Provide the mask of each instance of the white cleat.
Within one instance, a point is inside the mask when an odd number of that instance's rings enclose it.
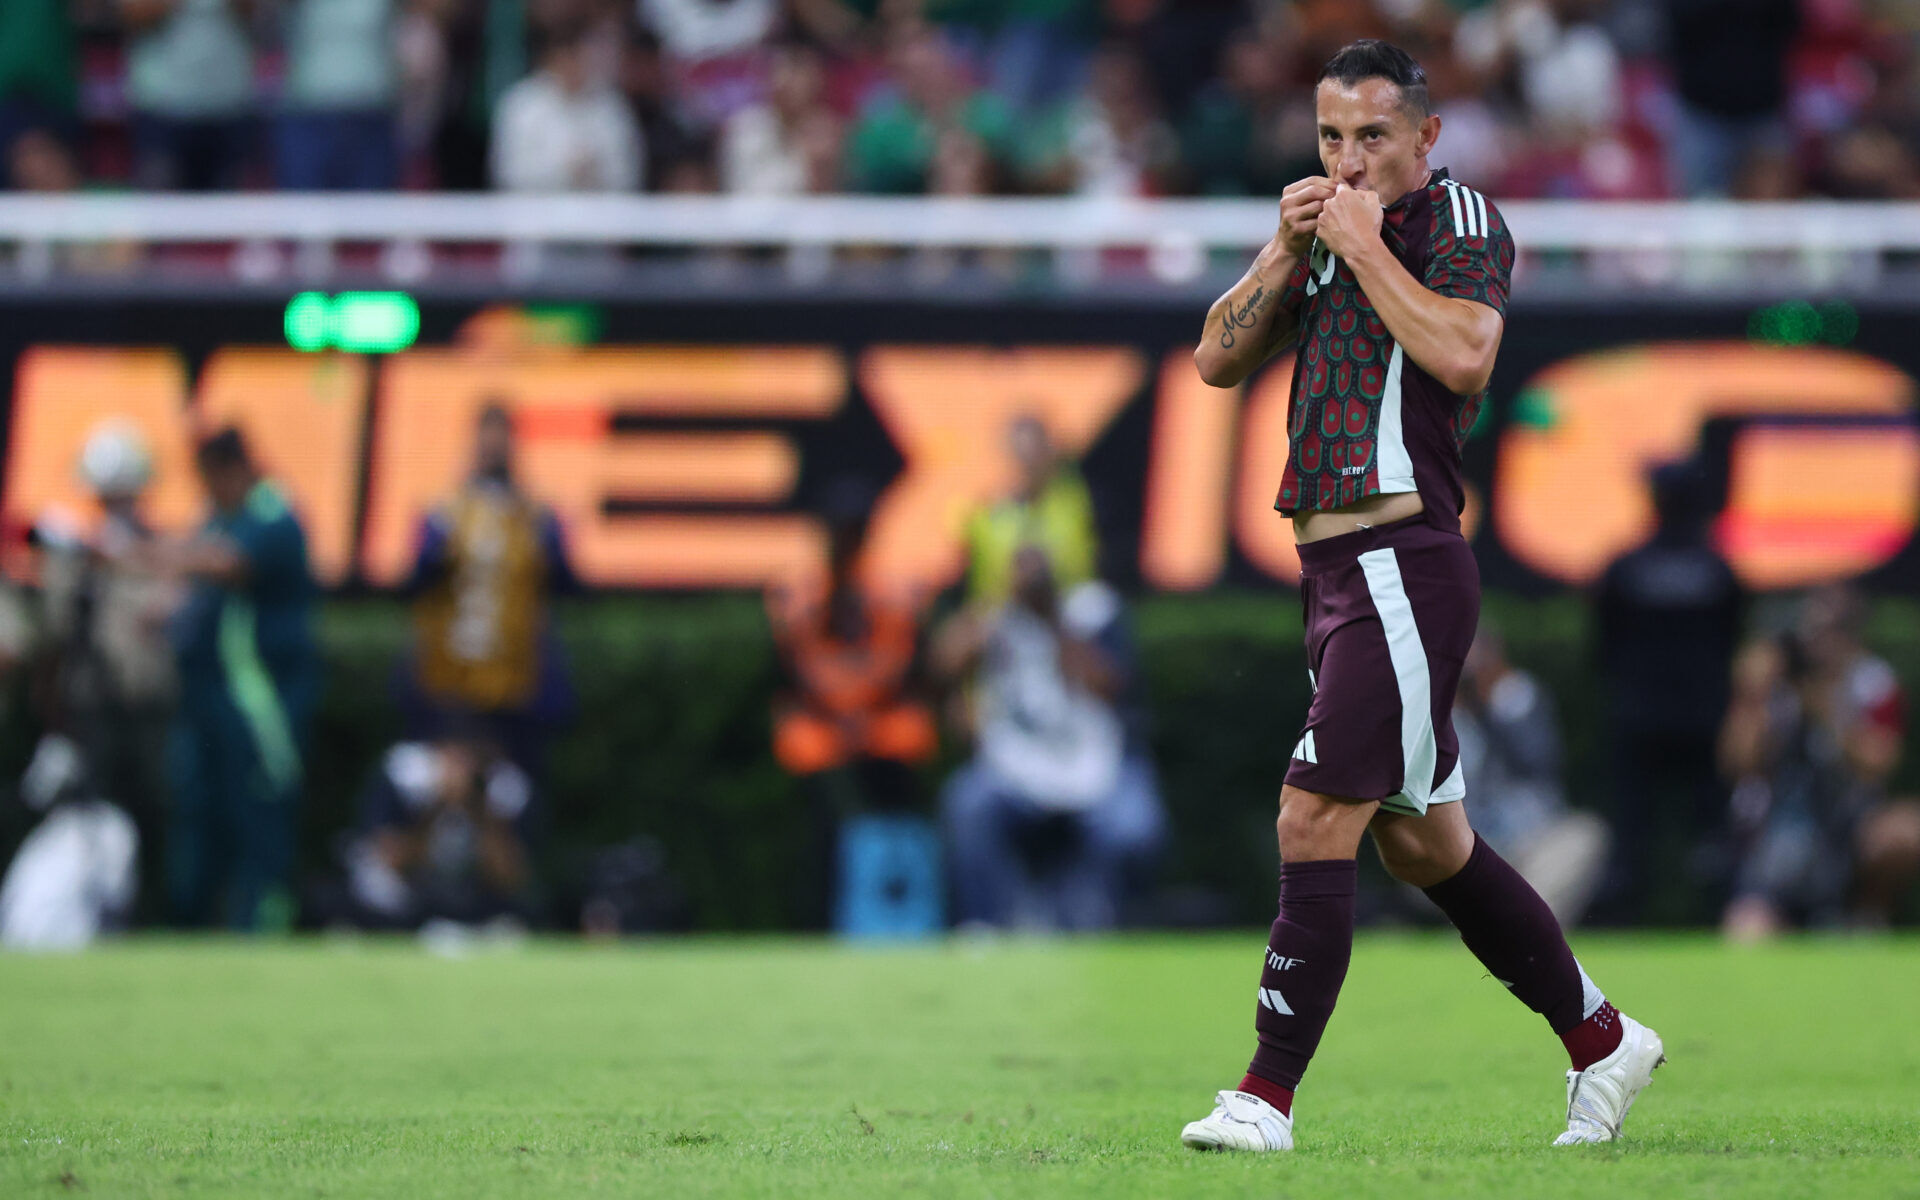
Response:
[[[1613,1053],[1582,1071],[1568,1071],[1567,1130],[1555,1140],[1554,1146],[1611,1142],[1620,1137],[1621,1127],[1638,1094],[1651,1083],[1653,1070],[1665,1062],[1663,1043],[1656,1032],[1622,1014],[1622,1042]]]
[[[1181,1140],[1186,1146],[1198,1150],[1232,1150],[1254,1152],[1290,1151],[1293,1147],[1292,1119],[1259,1097],[1239,1091],[1222,1091],[1216,1095],[1216,1107],[1208,1117],[1188,1124],[1182,1131]]]

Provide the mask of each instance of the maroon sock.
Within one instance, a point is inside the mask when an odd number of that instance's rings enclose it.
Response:
[[[1612,1004],[1603,999],[1597,1011],[1583,1020],[1572,1029],[1561,1034],[1562,1041],[1569,1054],[1572,1069],[1580,1071],[1611,1054],[1620,1045],[1623,1035],[1619,1014]]]
[[[1259,1043],[1247,1075],[1267,1082],[1287,1101],[1282,1111],[1289,1112],[1292,1097],[1331,1016],[1351,958],[1357,866],[1354,859],[1283,863],[1280,872],[1279,916],[1272,927],[1262,974],[1255,1022]],[[1244,1085],[1243,1089],[1275,1103],[1272,1096]]]
[[[1534,889],[1476,834],[1475,846],[1466,865],[1452,877],[1426,890],[1426,894],[1455,925],[1466,945],[1494,977],[1530,1008],[1545,1017],[1553,1031],[1565,1040],[1601,1014],[1605,1000],[1578,965],[1551,910]],[[1604,1027],[1596,1025],[1580,1036],[1581,1050],[1568,1040],[1569,1055],[1576,1060],[1597,1046],[1606,1046],[1590,1062],[1611,1052],[1621,1039],[1618,1020],[1612,1018]]]
[[[1291,1116],[1291,1106],[1294,1095],[1293,1089],[1285,1087],[1256,1075],[1250,1073],[1244,1075],[1238,1090],[1259,1097],[1285,1115]]]

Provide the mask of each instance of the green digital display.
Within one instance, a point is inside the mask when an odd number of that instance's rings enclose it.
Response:
[[[288,344],[297,351],[314,352],[329,349],[365,354],[393,353],[410,347],[418,337],[420,322],[419,306],[412,296],[399,292],[347,292],[331,297],[319,292],[303,292],[290,299],[284,313],[284,330]]]
[[[1748,331],[1751,340],[1776,345],[1805,345],[1819,343],[1844,347],[1852,342],[1859,330],[1858,312],[1845,301],[1835,299],[1816,306],[1804,300],[1790,300],[1755,311],[1749,318]]]

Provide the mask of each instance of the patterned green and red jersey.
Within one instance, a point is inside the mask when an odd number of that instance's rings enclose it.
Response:
[[[1376,494],[1419,491],[1432,524],[1457,531],[1464,501],[1461,450],[1486,395],[1457,396],[1406,356],[1359,286],[1351,268],[1317,241],[1289,278],[1282,305],[1296,316],[1298,347],[1290,401],[1290,454],[1275,507],[1283,513],[1341,508]],[[1483,303],[1504,314],[1516,247],[1497,209],[1481,195],[1435,169],[1427,182],[1384,209],[1382,241],[1415,279],[1441,295]]]

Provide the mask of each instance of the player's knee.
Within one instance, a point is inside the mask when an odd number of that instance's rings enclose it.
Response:
[[[1311,861],[1354,857],[1367,815],[1367,811],[1351,803],[1290,787],[1283,789],[1280,813],[1276,821],[1276,831],[1283,861]]]

